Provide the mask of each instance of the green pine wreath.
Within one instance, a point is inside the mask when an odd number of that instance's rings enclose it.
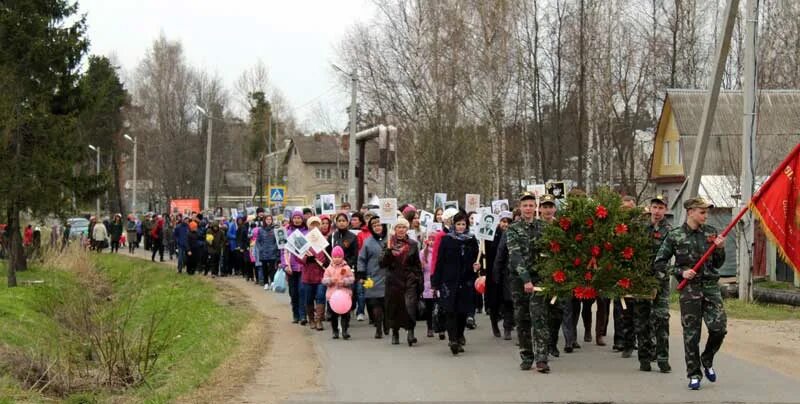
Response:
[[[646,221],[640,208],[622,209],[620,196],[605,187],[591,197],[569,196],[552,224],[546,226],[537,246],[540,253],[540,260],[537,268],[542,278],[540,285],[547,295],[562,297],[570,296],[581,299],[592,299],[599,296],[614,299],[624,296],[651,296],[657,284],[652,274],[652,243],[646,230]]]

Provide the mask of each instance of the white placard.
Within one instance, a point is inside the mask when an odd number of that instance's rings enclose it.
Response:
[[[418,241],[418,235],[416,231],[417,230],[409,229],[407,232],[408,237],[413,240]]]
[[[393,225],[397,222],[398,209],[397,198],[385,198],[380,200],[379,209],[379,214],[380,222],[384,224],[388,224]]]
[[[446,210],[452,208],[458,210],[459,208],[459,202],[457,201],[446,201],[444,204],[444,210]]]
[[[288,250],[293,254],[300,259],[304,259],[307,251],[312,247],[301,231],[297,230],[288,235],[287,244],[285,247]]]
[[[234,221],[235,220],[238,218],[238,212],[237,208],[232,208],[230,209],[231,217]]]
[[[285,228],[278,226],[280,227],[277,227],[273,230],[276,240],[279,249],[283,249],[285,248],[288,241],[287,239],[286,230]]]
[[[465,208],[466,212],[477,212],[480,206],[480,194],[466,194],[465,199]]]
[[[322,209],[321,208],[322,214],[332,215],[336,213],[336,205],[335,203],[336,199],[334,194],[326,194],[320,196],[320,198]]]
[[[433,209],[434,211],[439,208],[445,209],[445,203],[447,200],[447,194],[445,193],[436,193],[434,194],[434,198]]]
[[[527,185],[525,190],[533,194],[538,199],[546,193],[546,189],[545,184],[534,184],[530,185]]]
[[[509,202],[506,198],[502,200],[496,200],[492,202],[492,213],[496,215],[497,215],[504,211],[509,211]]]
[[[436,223],[431,223],[429,230],[431,232],[441,231],[443,228],[443,227],[442,223],[438,223],[434,222]]]
[[[489,214],[482,217],[480,222],[478,226],[478,230],[475,234],[477,238],[483,240],[490,241],[494,240],[496,232],[496,228],[499,222],[499,218],[497,215]]]
[[[311,246],[314,252],[319,253],[323,252],[329,245],[329,243],[326,238],[317,227],[307,233],[305,237],[308,242]]]
[[[427,228],[434,222],[435,218],[433,213],[424,210],[420,211],[420,226],[423,227]]]

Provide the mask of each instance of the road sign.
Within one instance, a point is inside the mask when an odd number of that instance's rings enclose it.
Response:
[[[270,202],[284,202],[285,198],[286,191],[286,187],[282,186],[271,186],[269,189],[269,198]]]

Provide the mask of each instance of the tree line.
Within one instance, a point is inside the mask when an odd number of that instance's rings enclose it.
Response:
[[[402,129],[398,151],[401,195],[407,200],[430,201],[434,192],[462,193],[477,192],[494,197],[516,193],[527,184],[566,179],[587,190],[605,183],[624,193],[638,195],[646,191],[651,145],[666,88],[706,88],[725,1],[691,0],[498,0],[490,2],[475,0],[411,1],[375,0],[376,14],[367,22],[353,24],[337,48],[341,65],[359,71],[359,105]],[[798,88],[800,4],[794,1],[761,0],[759,12],[758,80],[760,88]],[[725,89],[740,89],[743,73],[744,3],[734,33],[724,81]]]

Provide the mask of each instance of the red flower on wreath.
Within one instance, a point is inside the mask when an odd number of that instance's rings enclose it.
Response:
[[[614,247],[610,242],[605,242],[604,245],[604,249],[609,252],[613,251]]]
[[[587,281],[591,281],[593,279],[593,275],[592,272],[586,272],[584,275],[584,279]]]
[[[584,237],[583,234],[580,233],[575,236],[575,240],[576,242],[580,242],[583,241]]]
[[[570,219],[566,217],[563,217],[559,219],[559,226],[565,231],[566,231],[570,228],[571,224],[572,224]]]
[[[604,219],[607,218],[608,214],[608,209],[602,205],[598,205],[595,211],[595,216],[600,219]]]
[[[622,278],[624,279],[620,279],[617,283],[617,285],[624,289],[629,289],[631,286],[631,280],[627,278]]]
[[[599,257],[601,253],[601,247],[596,245],[591,247],[591,255],[594,257]]]
[[[556,241],[550,241],[550,251],[553,253],[558,253],[561,251],[561,247],[559,243]]]
[[[566,274],[561,270],[556,270],[552,275],[553,280],[557,283],[561,283],[565,282],[566,278]]]
[[[620,235],[628,233],[628,227],[626,224],[622,223],[619,224],[614,228],[615,234]]]
[[[623,249],[622,255],[626,260],[630,260],[632,259],[634,254],[634,250],[632,247],[628,246]]]
[[[661,233],[657,231],[656,231],[652,234],[653,238],[657,239],[661,239],[662,237]]]
[[[581,258],[577,257],[573,260],[573,264],[575,267],[579,267],[580,266],[582,262]]]
[[[587,218],[585,224],[589,229],[593,228],[593,226],[594,222],[592,218]]]
[[[576,286],[573,290],[573,294],[575,298],[582,299],[593,299],[597,297],[597,291],[592,287]]]

